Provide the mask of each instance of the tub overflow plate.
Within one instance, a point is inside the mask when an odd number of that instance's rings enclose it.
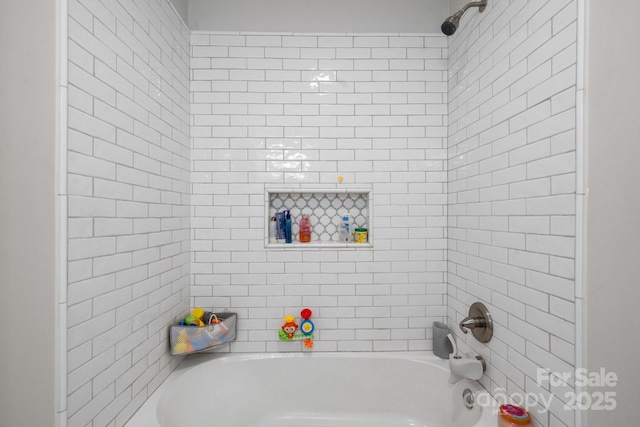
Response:
[[[465,389],[462,396],[463,398],[464,405],[467,409],[471,409],[473,408],[475,404],[475,400],[473,392],[469,389]]]

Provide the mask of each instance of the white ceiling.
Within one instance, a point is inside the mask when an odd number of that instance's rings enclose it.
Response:
[[[442,21],[449,15],[449,0],[348,0],[323,0],[319,3],[305,0],[171,0],[178,11],[183,14],[187,9],[189,27],[193,30],[292,32],[311,32],[410,33],[439,33]]]

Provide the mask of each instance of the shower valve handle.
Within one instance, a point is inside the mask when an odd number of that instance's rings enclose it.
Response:
[[[467,317],[460,322],[459,326],[463,333],[468,334],[468,329],[483,328],[485,327],[485,320],[481,317]]]
[[[471,330],[474,337],[482,343],[487,343],[491,338],[493,334],[493,322],[490,314],[487,308],[481,302],[474,302],[469,309],[468,316],[461,321],[459,325],[462,332],[466,335]]]

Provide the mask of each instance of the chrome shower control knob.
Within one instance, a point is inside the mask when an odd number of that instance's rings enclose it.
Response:
[[[468,316],[460,322],[459,327],[464,334],[467,334],[469,329],[471,330],[474,337],[479,341],[483,343],[489,342],[493,334],[493,325],[490,313],[484,304],[477,302],[470,306]]]

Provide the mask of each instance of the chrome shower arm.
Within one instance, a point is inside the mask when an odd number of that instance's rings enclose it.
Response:
[[[481,1],[471,2],[462,7],[461,10],[464,14],[469,8],[476,7],[480,8],[478,12],[483,12],[485,7],[487,6],[487,0],[483,0]]]
[[[468,3],[464,6],[458,11],[454,14],[445,20],[441,27],[442,32],[446,35],[449,36],[455,33],[459,24],[460,19],[469,8],[475,7],[479,7],[479,12],[483,12],[487,5],[487,0],[482,0]]]

